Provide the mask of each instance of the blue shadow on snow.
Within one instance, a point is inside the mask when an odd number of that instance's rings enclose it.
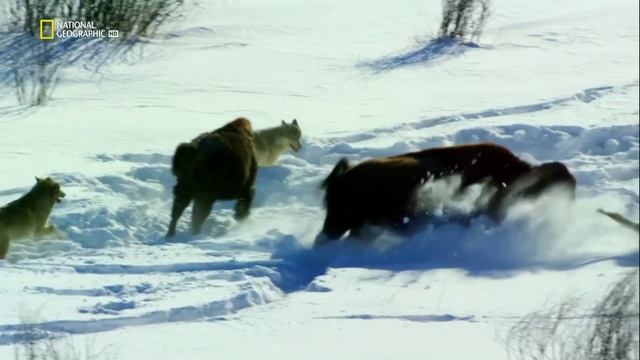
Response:
[[[418,65],[431,65],[436,62],[449,58],[460,56],[470,49],[476,49],[482,46],[472,42],[465,42],[455,38],[447,37],[443,38],[433,39],[420,48],[398,54],[386,56],[379,59],[359,63],[358,66],[371,69],[376,73],[391,71],[403,67]]]

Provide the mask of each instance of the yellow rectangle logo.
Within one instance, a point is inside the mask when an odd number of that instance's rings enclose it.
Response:
[[[40,25],[40,39],[43,40],[53,40],[55,31],[54,30],[54,20],[46,19],[41,19],[39,23]]]

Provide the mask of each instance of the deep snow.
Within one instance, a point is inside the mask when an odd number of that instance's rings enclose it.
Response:
[[[68,197],[54,209],[51,220],[69,239],[15,242],[6,261],[0,261],[0,358],[13,358],[13,345],[22,339],[22,320],[53,334],[72,334],[75,342],[93,341],[119,348],[117,359],[226,358],[383,359],[506,359],[497,336],[521,316],[572,294],[595,300],[620,275],[638,267],[638,235],[595,213],[601,207],[637,219],[639,211],[638,38],[638,1],[625,0],[604,2],[494,1],[493,14],[480,43],[432,43],[428,35],[437,29],[440,1],[352,1],[212,1],[188,8],[185,17],[123,59],[118,57],[96,70],[94,62],[68,66],[50,104],[40,110],[17,107],[9,86],[0,87],[0,204],[6,203],[28,190],[34,175],[48,175],[60,182]],[[579,189],[575,205],[550,196],[530,204],[521,204],[500,227],[481,217],[467,226],[443,223],[404,238],[384,233],[371,248],[358,244],[333,244],[317,251],[309,248],[323,221],[322,194],[317,186],[341,156],[354,161],[431,147],[482,141],[499,142],[530,162],[563,161],[577,177]],[[233,221],[231,203],[218,202],[200,237],[186,235],[188,213],[183,216],[175,242],[162,238],[168,224],[173,181],[169,165],[175,145],[238,116],[247,116],[258,129],[297,117],[303,130],[303,151],[283,156],[277,166],[260,170],[252,216],[244,224]]]

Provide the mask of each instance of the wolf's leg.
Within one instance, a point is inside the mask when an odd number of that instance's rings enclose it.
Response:
[[[194,204],[193,208],[192,217],[191,228],[192,234],[196,235],[200,233],[202,225],[211,212],[215,200],[212,196],[203,194],[197,194],[194,198]]]
[[[8,232],[4,230],[0,227],[0,259],[4,259],[8,251],[9,247],[9,236]]]
[[[183,213],[186,208],[192,200],[193,196],[191,189],[179,183],[174,187],[174,197],[171,216],[171,219],[168,231],[166,237],[171,237],[175,236],[177,222]]]
[[[52,225],[47,225],[49,226],[44,226],[36,230],[35,235],[36,238],[38,238],[49,235],[54,234],[57,238],[61,239],[61,234],[56,227]]]
[[[251,204],[255,195],[255,188],[250,188],[236,203],[234,208],[235,212],[234,216],[236,220],[243,220],[249,216]]]

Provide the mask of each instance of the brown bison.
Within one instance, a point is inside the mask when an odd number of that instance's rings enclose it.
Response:
[[[552,186],[562,184],[568,186],[573,194],[576,183],[575,179],[563,164],[555,162],[534,166],[520,159],[509,150],[496,144],[485,143],[480,144],[435,148],[390,157],[367,160],[353,167],[349,165],[346,159],[341,159],[321,185],[325,190],[326,216],[322,232],[316,240],[316,245],[338,238],[348,231],[354,236],[366,224],[374,224],[399,227],[417,215],[417,192],[426,181],[457,175],[462,179],[458,191],[461,192],[470,185],[485,183],[495,190],[488,203],[487,210],[494,218],[499,219],[504,215],[505,208],[516,198],[536,196]]]
[[[193,199],[194,202],[191,224],[191,230],[193,234],[198,234],[201,230],[202,225],[210,213],[215,200],[237,200],[235,207],[235,219],[240,220],[246,218],[249,214],[251,205],[254,195],[254,185],[257,172],[256,154],[250,121],[244,118],[239,118],[212,132],[202,134],[194,139],[189,143],[183,143],[178,146],[173,157],[172,172],[177,178],[177,183],[174,188],[174,198],[169,228],[166,236],[172,238],[175,234],[177,222],[185,209]]]

